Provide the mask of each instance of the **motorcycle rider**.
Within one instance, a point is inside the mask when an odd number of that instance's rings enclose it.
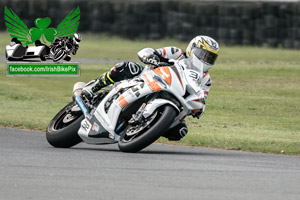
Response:
[[[203,70],[203,77],[200,84],[200,87],[202,91],[202,101],[204,105],[203,109],[195,111],[192,115],[198,119],[203,115],[205,108],[205,101],[209,92],[211,84],[211,79],[208,71],[214,64],[219,52],[219,46],[217,42],[210,37],[201,35],[197,36],[191,40],[185,51],[176,47],[166,47],[155,50],[151,48],[144,48],[138,52],[138,56],[141,61],[146,64],[150,64],[158,66],[162,63],[169,63],[170,59],[178,60],[185,59],[189,58],[195,66],[199,65],[199,62],[204,65]],[[140,74],[144,70],[143,66],[134,62],[127,61],[116,64],[110,71],[104,73],[97,78],[93,80],[86,84],[82,91],[83,95],[90,99],[94,96],[97,91],[104,87],[119,81],[132,78]],[[181,139],[187,134],[188,130],[184,119],[180,124],[168,130],[163,136],[171,140],[176,141]]]
[[[73,37],[62,37],[56,38],[54,42],[49,46],[50,50],[50,55],[54,55],[56,48],[60,48],[67,47],[74,56],[79,48],[79,43],[82,39],[82,36],[78,33],[74,33]],[[71,60],[71,56],[69,55],[67,55],[64,59],[64,60],[69,61]]]

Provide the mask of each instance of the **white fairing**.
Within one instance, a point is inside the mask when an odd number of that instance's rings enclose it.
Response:
[[[143,113],[143,116],[146,118],[150,116],[156,109],[163,105],[167,104],[172,105],[179,113],[180,111],[174,103],[168,100],[164,99],[156,99],[154,100],[147,104],[147,105]]]
[[[12,43],[11,45],[6,45],[6,52],[7,58],[21,58],[24,56],[31,57],[31,56],[34,57],[40,56],[40,55],[45,47],[43,46],[33,46],[25,47],[21,46],[21,44]],[[17,57],[14,54],[18,48],[26,48],[25,54],[18,57]]]
[[[21,44],[15,44],[13,45],[6,45],[6,53],[8,58],[13,56],[13,54],[15,51],[20,45]]]
[[[115,143],[118,139],[119,138],[114,138],[114,135],[110,135],[110,137],[106,138],[94,138],[89,136],[89,134],[91,130],[94,126],[89,120],[90,119],[85,118],[81,123],[81,127],[78,132],[79,136],[83,139],[85,143],[90,144],[106,144]],[[82,128],[85,127],[86,127],[86,129]]]
[[[133,103],[138,99],[152,93],[166,91],[176,97],[182,106],[182,109],[178,108],[171,100],[161,98],[150,100],[146,106],[143,115],[146,118],[150,116],[157,108],[165,104],[171,105],[179,112],[171,127],[177,125],[184,116],[191,114],[191,110],[203,108],[203,103],[199,100],[202,100],[204,95],[199,86],[199,82],[201,79],[203,73],[195,70],[189,69],[186,63],[182,61],[173,61],[175,62],[174,66],[151,69],[151,66],[146,66],[143,72],[136,78],[129,80],[123,81],[113,87],[113,88],[104,98],[95,110],[91,112],[91,115],[95,116],[97,125],[98,121],[109,134],[109,138],[93,138],[89,136],[89,133],[94,127],[95,120],[87,119],[83,120],[81,124],[82,125],[78,132],[81,138],[86,142],[92,144],[110,143],[118,141],[120,137],[116,132],[118,120],[121,112],[124,107]],[[110,107],[105,106],[111,101]],[[187,90],[189,95],[185,97]],[[122,89],[128,89],[123,91],[121,94]]]
[[[43,46],[29,46],[27,49],[26,54],[30,53],[28,52],[32,53],[32,51],[34,56],[39,56],[42,51],[45,47]]]

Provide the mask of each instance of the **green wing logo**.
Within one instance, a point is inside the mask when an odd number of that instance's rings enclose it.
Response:
[[[51,19],[49,17],[41,18],[37,18],[34,22],[36,27],[28,28],[18,16],[12,10],[5,7],[4,16],[6,28],[12,38],[17,38],[24,45],[33,44],[36,40],[40,40],[44,44],[52,43],[56,37],[65,37],[69,36],[72,37],[77,30],[79,25],[80,15],[80,11],[79,7],[69,13],[56,28],[48,27],[51,23]]]

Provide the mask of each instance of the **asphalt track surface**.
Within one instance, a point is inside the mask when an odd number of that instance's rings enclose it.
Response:
[[[154,144],[139,153],[132,154],[120,152],[116,144],[98,146],[81,144],[69,149],[60,149],[52,147],[47,143],[44,132],[39,132],[0,127],[0,200],[33,199],[56,199],[70,199],[74,200],[81,199],[175,199],[237,199],[241,200],[254,199],[274,200],[278,199],[300,199],[300,156],[277,155],[231,151],[203,148],[196,148],[170,145]]]

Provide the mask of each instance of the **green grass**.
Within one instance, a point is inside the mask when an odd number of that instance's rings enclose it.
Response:
[[[299,52],[294,50],[248,47],[222,47],[217,63],[210,73],[213,81],[210,93],[207,101],[206,112],[200,120],[188,118],[189,134],[181,141],[175,144],[213,147],[238,150],[261,152],[281,153],[283,149],[285,154],[300,154],[300,66],[300,59]],[[81,77],[5,77],[5,63],[0,63],[0,124],[7,126],[22,127],[44,130],[51,119],[63,106],[71,100],[72,87],[75,82],[91,80],[110,68],[113,64],[81,64]],[[172,40],[156,41],[144,41],[140,40],[134,41],[126,40],[114,37],[110,38],[103,35],[83,35],[83,40],[76,58],[108,58],[130,60],[137,60],[136,52],[144,47],[150,47],[157,48],[172,45],[185,48],[187,44]],[[7,33],[1,33],[0,45],[4,48],[9,40]],[[158,142],[169,142],[162,138]],[[4,52],[0,51],[1,56]]]

